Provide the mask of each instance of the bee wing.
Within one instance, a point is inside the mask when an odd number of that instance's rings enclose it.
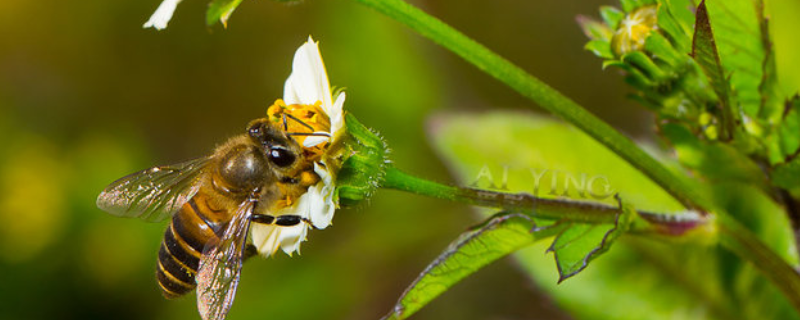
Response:
[[[136,217],[153,222],[163,220],[179,210],[181,206],[197,193],[200,187],[197,181],[209,158],[201,158],[173,165],[155,167],[128,175],[112,183],[99,195],[96,203],[99,208],[114,215],[124,217]]]
[[[210,242],[205,247],[196,278],[197,286],[197,302],[199,312],[203,320],[221,320],[225,318],[233,302],[240,277],[245,252],[245,248],[254,202],[245,201],[238,209],[233,218],[228,224],[219,240]]]

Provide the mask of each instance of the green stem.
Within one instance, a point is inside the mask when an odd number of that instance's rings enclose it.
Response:
[[[402,0],[355,0],[400,22],[456,54],[486,73],[499,80],[545,109],[574,125],[613,151],[647,176],[689,209],[698,209],[702,212],[715,212],[719,215],[720,242],[727,248],[752,263],[784,293],[796,310],[800,313],[800,275],[781,258],[759,241],[757,237],[722,210],[717,208],[690,184],[681,177],[673,174],[657,161],[638,147],[629,139],[570,99],[502,57],[441,21]],[[433,196],[447,197],[442,194],[448,191],[431,185],[421,184]],[[420,193],[414,190],[402,189],[403,185],[396,185],[398,189]]]
[[[553,220],[567,219],[572,221],[588,223],[615,223],[617,217],[621,212],[619,207],[595,203],[556,199],[539,198],[529,194],[521,193],[509,193],[444,185],[405,173],[394,167],[387,166],[381,187],[472,205],[520,213],[537,218]],[[706,223],[705,218],[687,217],[675,220],[675,216],[642,211],[636,211],[647,223],[638,227],[635,232],[655,232],[671,235],[679,235]]]
[[[704,208],[705,200],[682,180],[674,175],[658,162],[639,148],[629,139],[570,99],[502,57],[441,21],[429,15],[417,8],[401,0],[355,0],[400,22],[456,54],[486,73],[499,80],[545,109],[571,123],[622,157],[658,184],[688,208]]]

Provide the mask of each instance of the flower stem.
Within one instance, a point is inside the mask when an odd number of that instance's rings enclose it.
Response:
[[[715,221],[719,226],[721,244],[744,259],[752,263],[784,293],[800,314],[800,275],[785,261],[762,243],[756,236],[721,209],[717,207],[681,176],[675,175],[618,131],[545,83],[450,26],[402,0],[355,0],[404,24],[420,34],[458,55],[484,72],[502,82],[543,108],[574,125],[613,151],[647,176],[689,209],[717,213],[720,218]],[[482,201],[443,187],[420,182],[417,186],[423,191],[414,190],[403,183],[413,183],[409,181],[387,181],[387,187],[424,194],[431,196],[477,204]]]
[[[520,213],[536,218],[555,220],[565,219],[576,222],[599,224],[600,223],[615,223],[617,216],[622,212],[619,207],[596,203],[557,199],[540,198],[526,193],[508,193],[479,189],[444,185],[405,173],[394,167],[390,166],[386,168],[382,187],[472,205],[491,208]],[[706,223],[706,219],[698,216],[688,216],[677,219],[675,215],[668,215],[642,211],[638,211],[639,216],[648,223],[646,227],[637,231],[656,231],[663,234],[678,235]]]

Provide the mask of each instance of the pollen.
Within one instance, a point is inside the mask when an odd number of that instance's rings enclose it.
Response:
[[[283,198],[282,198],[275,203],[275,208],[279,210],[293,205],[294,201],[291,195],[287,195]]]
[[[322,110],[321,106],[322,102],[318,100],[315,104],[302,105],[298,104],[288,105],[281,99],[278,99],[267,111],[268,117],[274,122],[280,123],[286,132],[297,134],[292,136],[301,146],[309,136],[304,134],[310,134],[316,132],[330,132],[331,125],[328,115]],[[304,151],[307,158],[311,161],[315,161],[319,160],[327,147],[329,143],[323,143],[310,147],[304,147]]]

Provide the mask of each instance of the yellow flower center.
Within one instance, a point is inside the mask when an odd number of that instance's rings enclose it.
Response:
[[[293,104],[295,105],[288,105],[282,100],[278,98],[273,105],[268,108],[267,113],[269,119],[274,122],[280,123],[280,125],[288,133],[295,134],[291,136],[296,140],[299,145],[303,146],[303,142],[311,136],[303,135],[317,132],[321,132],[330,133],[331,126],[329,117],[321,108],[321,101],[317,101],[315,104],[307,105]],[[311,147],[303,147],[307,160],[312,161],[319,161],[330,142],[325,142]]]
[[[617,56],[621,56],[627,53],[640,50],[644,47],[645,41],[652,31],[657,28],[657,5],[648,5],[636,9],[629,13],[625,18],[620,21],[619,25],[612,38],[611,43],[612,49]]]

